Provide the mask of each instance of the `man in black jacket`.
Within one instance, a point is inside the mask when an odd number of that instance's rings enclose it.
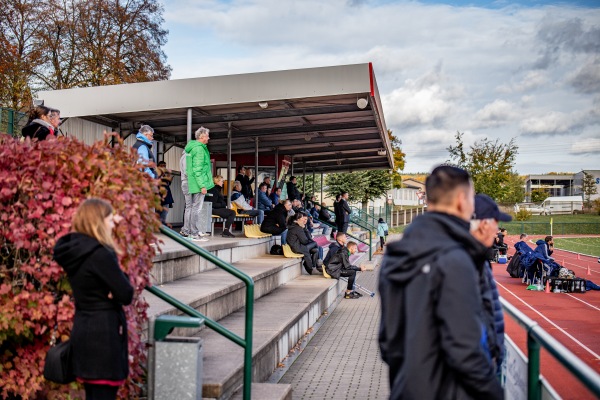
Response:
[[[288,229],[287,242],[294,253],[303,254],[304,266],[305,269],[309,275],[313,273],[313,269],[315,268],[322,273],[322,267],[323,263],[319,256],[319,246],[311,237],[307,236],[307,232],[305,229],[308,217],[305,213],[300,212],[289,218]]]
[[[289,180],[286,184],[287,188],[287,195],[288,199],[292,201],[296,199],[301,201],[303,196],[303,195],[297,188],[297,180],[295,176],[291,176]]]
[[[287,243],[286,237],[287,237],[287,222],[288,213],[292,207],[290,200],[285,200],[281,203],[278,203],[273,210],[273,211],[266,215],[261,225],[260,229],[262,232],[269,233],[273,235],[281,235],[281,243],[282,245]]]
[[[326,266],[327,273],[336,279],[343,277],[349,278],[346,291],[344,298],[347,299],[357,299],[363,296],[354,291],[354,284],[356,277],[356,272],[365,270],[364,266],[359,267],[354,265],[351,265],[349,259],[350,255],[355,254],[358,249],[357,243],[350,241],[343,247],[339,248],[335,254],[331,258],[329,262]]]
[[[487,347],[487,334],[484,322],[479,278],[486,248],[469,233],[469,222],[474,211],[474,190],[469,174],[460,168],[439,165],[426,180],[428,212],[414,220],[405,232],[402,241],[390,243],[382,262],[379,283],[382,311],[379,340],[382,357],[389,366],[390,399],[503,399],[503,390],[496,376]]]
[[[332,257],[338,252],[340,248],[342,248],[346,245],[347,239],[347,238],[346,234],[342,233],[338,233],[336,236],[336,241],[330,244],[328,250],[328,252],[323,261],[324,265],[327,266]]]
[[[350,218],[351,210],[349,206],[347,201],[349,197],[348,192],[344,191],[341,195],[336,211],[336,223],[338,232],[346,233],[347,231]]]

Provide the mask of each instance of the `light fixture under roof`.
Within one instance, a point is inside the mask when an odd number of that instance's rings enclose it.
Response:
[[[359,98],[356,103],[358,108],[360,109],[364,109],[366,108],[368,104],[368,100],[365,98]]]
[[[380,148],[377,152],[378,156],[385,156],[386,154],[386,150],[382,148],[381,150]]]
[[[268,107],[268,102],[264,101],[265,102],[259,102],[258,104],[260,108],[265,109]]]

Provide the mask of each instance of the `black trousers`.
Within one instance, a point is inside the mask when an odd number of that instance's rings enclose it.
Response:
[[[383,251],[383,249],[385,242],[385,236],[380,236],[380,242],[381,248]]]
[[[344,277],[348,278],[348,281],[347,290],[354,290],[354,285],[356,277],[356,272],[358,271],[352,270],[342,269],[341,274],[340,272],[340,277]]]
[[[117,398],[118,386],[102,385],[84,383],[84,385],[86,396],[86,400],[114,400]]]
[[[232,210],[224,208],[220,209],[213,209],[212,212],[213,215],[217,215],[222,218],[225,218],[226,220],[224,224],[224,230],[230,230],[231,227],[234,221],[235,215],[236,217],[236,212]]]
[[[304,267],[306,271],[310,274],[312,274],[312,270],[316,267],[319,256],[319,246],[314,243],[309,244],[312,246],[303,246],[298,253],[303,254]],[[297,250],[291,249],[295,252]]]

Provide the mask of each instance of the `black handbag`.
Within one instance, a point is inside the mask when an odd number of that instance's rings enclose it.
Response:
[[[61,384],[66,384],[76,380],[73,372],[70,339],[57,345],[51,347],[46,354],[44,370],[43,371],[43,376],[50,381]]]

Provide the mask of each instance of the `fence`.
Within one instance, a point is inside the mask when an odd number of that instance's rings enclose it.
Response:
[[[410,224],[414,218],[415,218],[419,215],[422,215],[425,211],[425,207],[418,207],[414,208],[400,210],[397,209],[391,212],[390,223],[390,227],[400,226]]]
[[[18,112],[12,109],[0,107],[0,132],[3,132],[13,136],[21,132],[20,131],[25,125],[27,121],[27,113]]]
[[[506,228],[510,234],[516,234],[525,233],[531,235],[557,235],[580,234],[596,235],[600,233],[600,223],[588,222],[555,222],[552,224],[549,222],[526,222],[515,221],[511,222],[501,222],[500,227]]]

